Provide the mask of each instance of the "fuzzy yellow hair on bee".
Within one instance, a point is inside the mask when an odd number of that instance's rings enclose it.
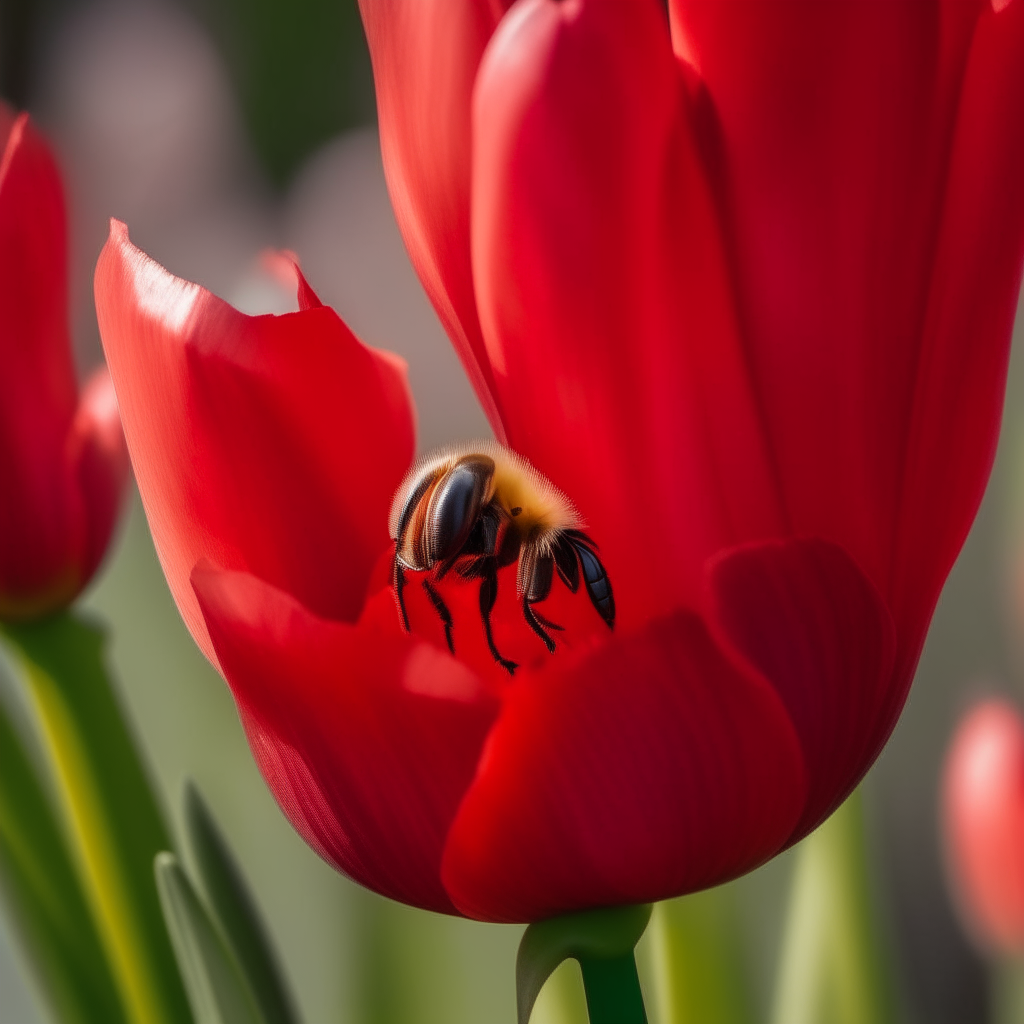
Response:
[[[491,632],[490,614],[497,598],[498,570],[518,561],[516,588],[525,620],[552,653],[556,648],[549,631],[563,628],[542,618],[532,607],[548,596],[555,573],[574,594],[582,581],[596,610],[611,629],[615,613],[611,584],[590,538],[583,531],[583,521],[569,499],[520,455],[492,441],[444,447],[420,460],[407,475],[394,496],[389,519],[390,536],[395,543],[392,581],[405,630],[410,628],[403,595],[407,570],[432,574],[421,583],[443,624],[448,645],[454,654],[453,618],[435,584],[454,569],[457,577],[467,581],[479,579],[481,616],[489,648],[496,661],[512,673],[517,665],[498,654]]]

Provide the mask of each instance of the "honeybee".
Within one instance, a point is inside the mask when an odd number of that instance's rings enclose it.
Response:
[[[407,475],[394,496],[388,526],[394,543],[393,584],[404,628],[410,630],[404,595],[407,582],[405,570],[432,572],[421,584],[442,622],[448,647],[454,654],[453,617],[434,584],[453,570],[461,580],[480,580],[479,607],[487,645],[495,660],[511,674],[519,666],[498,653],[492,633],[490,617],[498,595],[498,570],[518,561],[516,587],[525,621],[552,654],[556,647],[550,632],[564,628],[546,619],[533,607],[549,595],[555,573],[574,595],[582,583],[595,609],[610,629],[614,626],[615,608],[611,584],[592,540],[583,532],[583,522],[570,500],[518,454],[494,442],[479,442],[469,445],[443,448],[421,460]]]

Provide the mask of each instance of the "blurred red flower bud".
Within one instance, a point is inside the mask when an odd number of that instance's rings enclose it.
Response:
[[[1006,701],[992,699],[978,705],[959,723],[946,761],[942,789],[942,818],[949,877],[955,898],[969,931],[983,949],[1003,954],[1024,953],[1024,723],[1019,712]]]
[[[376,891],[419,906],[494,920],[533,920],[584,907],[651,901],[713,884],[752,868],[810,831],[842,801],[877,755],[899,716],[939,591],[977,510],[995,450],[1024,233],[1024,0],[996,11],[987,3],[684,2],[593,0],[428,0],[362,0],[376,78],[386,175],[408,248],[499,436],[574,501],[614,583],[617,625],[551,657],[534,636],[535,658],[511,679],[465,650],[481,620],[457,608],[455,658],[438,630],[403,632],[388,579],[388,506],[413,453],[412,408],[396,360],[362,346],[300,281],[300,313],[249,318],[149,261],[116,223],[96,270],[97,311],[143,498],[171,589],[196,640],[229,681],[263,774],[298,831],[331,863]]]
[[[69,603],[90,579],[106,551],[127,477],[128,461],[112,386],[105,369],[97,371],[79,392],[75,374],[68,325],[66,216],[60,174],[48,147],[24,113],[17,116],[0,103],[0,308],[3,318],[0,345],[0,619],[27,619],[47,614]]]

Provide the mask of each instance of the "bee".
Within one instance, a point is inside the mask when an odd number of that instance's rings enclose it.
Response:
[[[389,519],[390,536],[394,542],[393,584],[404,628],[410,630],[404,595],[407,571],[432,572],[421,584],[443,625],[448,646],[454,654],[453,617],[435,585],[452,571],[463,581],[480,580],[479,607],[487,645],[494,659],[511,674],[519,666],[499,654],[493,638],[490,617],[498,596],[498,570],[517,562],[516,589],[526,623],[553,654],[556,645],[550,633],[564,628],[544,618],[533,606],[549,595],[555,573],[574,595],[582,583],[595,609],[610,629],[614,626],[615,608],[611,584],[593,541],[583,532],[583,522],[570,500],[518,454],[492,441],[444,448],[424,458],[408,473],[394,496]]]

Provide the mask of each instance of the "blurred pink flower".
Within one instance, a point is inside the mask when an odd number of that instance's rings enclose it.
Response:
[[[1005,700],[991,699],[976,706],[958,725],[946,762],[942,788],[942,818],[950,881],[967,926],[982,947],[1000,953],[1024,953],[1024,722],[1015,707]]]

